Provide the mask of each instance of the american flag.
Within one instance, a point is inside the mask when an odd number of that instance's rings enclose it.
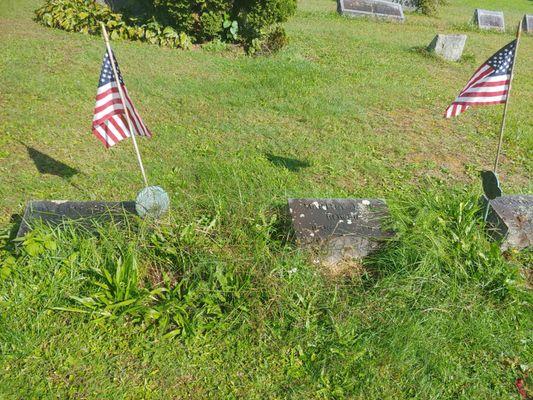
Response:
[[[486,105],[505,103],[507,99],[511,78],[512,69],[516,52],[517,40],[514,40],[501,49],[490,58],[477,70],[459,95],[446,111],[445,116],[447,118],[455,117],[465,111],[471,106]]]
[[[120,141],[131,135],[129,129],[123,104],[121,100],[118,87],[114,74],[109,54],[106,50],[101,71],[97,93],[92,126],[94,135],[107,147],[113,146]],[[119,79],[121,87],[125,97],[125,101],[134,132],[138,135],[143,136],[151,137],[151,133],[144,124],[133,104],[129,96],[126,88],[115,57],[111,50],[112,56]]]

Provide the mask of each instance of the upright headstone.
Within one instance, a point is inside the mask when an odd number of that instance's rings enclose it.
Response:
[[[533,15],[525,15],[523,20],[522,23],[522,28],[523,32],[530,34],[533,33]]]
[[[400,21],[404,21],[404,16],[402,7],[400,4],[382,0],[337,0],[337,9],[340,14],[352,17],[358,17],[371,16],[392,19]]]
[[[500,240],[502,250],[531,248],[533,245],[533,195],[505,195],[489,201],[489,211],[487,221],[488,230],[490,235],[496,240]],[[488,200],[484,198],[485,205]]]
[[[378,199],[289,199],[288,203],[293,226],[300,246],[317,248],[321,262],[327,265],[333,265],[347,259],[361,259],[379,248],[383,241],[391,237],[393,233],[385,228],[385,224],[390,215],[385,201]]]
[[[428,51],[433,52],[443,58],[449,61],[457,61],[461,58],[467,38],[467,35],[449,35],[437,34],[433,40],[428,47]]]
[[[131,201],[123,202],[108,202],[88,201],[84,202],[64,201],[30,201],[25,210],[17,235],[19,237],[24,235],[39,223],[47,225],[56,226],[66,221],[73,220],[78,222],[84,226],[88,226],[107,221],[122,221],[129,215],[136,215],[135,202]]]
[[[493,11],[480,9],[476,9],[474,15],[474,21],[480,29],[494,30],[505,31],[505,27],[504,16],[503,12],[497,11]]]

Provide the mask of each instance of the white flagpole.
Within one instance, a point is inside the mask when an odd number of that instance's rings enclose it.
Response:
[[[510,80],[509,85],[507,96],[504,108],[502,120],[501,124],[500,133],[497,151],[493,169],[494,174],[498,173],[497,172],[502,145],[505,127],[506,125],[506,119],[509,101],[511,93],[512,84],[514,75],[514,71],[516,64],[519,44],[522,28],[522,20],[521,20],[518,27],[516,38],[516,46],[514,56],[513,64],[511,68]]]
[[[148,183],[144,168],[141,157],[136,140],[135,133],[131,121],[125,98],[120,82],[117,70],[115,64],[113,54],[111,49],[107,32],[105,26],[105,24],[101,21],[101,26],[108,54],[110,61],[113,70],[114,76],[122,103],[124,108],[129,131],[132,139],[137,158],[141,171],[144,182],[146,187],[148,187]]]

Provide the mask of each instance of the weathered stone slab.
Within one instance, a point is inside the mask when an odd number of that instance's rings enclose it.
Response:
[[[505,27],[504,16],[503,12],[479,9],[476,9],[474,15],[474,21],[480,29],[492,29],[501,31],[505,31]]]
[[[58,225],[65,221],[72,220],[78,221],[85,226],[112,220],[119,221],[124,220],[129,215],[136,214],[135,207],[135,202],[131,201],[121,202],[107,202],[89,201],[85,202],[67,201],[30,201],[25,210],[17,235],[19,237],[24,235],[31,230],[35,223],[42,223],[54,226]]]
[[[457,35],[459,34],[449,35],[437,34],[433,40],[429,45],[427,49],[428,51],[433,52],[443,58],[449,61],[457,61],[461,58],[465,45],[467,39],[467,35]]]
[[[533,15],[525,15],[523,20],[522,23],[522,28],[523,32],[530,34],[533,33]]]
[[[489,211],[487,221],[489,233],[495,240],[501,241],[501,246],[502,250],[513,249],[524,249],[533,246],[533,195],[510,195],[506,196],[502,196],[490,201]],[[484,197],[485,205],[488,200]]]
[[[384,240],[393,236],[392,232],[386,230],[384,225],[390,216],[388,208],[384,200],[378,199],[288,199],[289,210],[298,242],[305,247],[317,247],[323,253],[321,261],[327,264],[334,264],[347,259],[360,259],[368,255],[380,247]]]
[[[404,20],[403,8],[400,4],[382,0],[337,0],[337,9],[340,14],[352,17],[358,17],[371,16],[383,18],[387,18],[402,21]]]

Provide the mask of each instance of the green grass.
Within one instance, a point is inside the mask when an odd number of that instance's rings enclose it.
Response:
[[[90,121],[103,48],[101,39],[44,28],[31,20],[39,0],[6,1],[0,5],[0,225],[6,229],[0,252],[0,398],[190,398],[519,399],[514,380],[527,374],[531,360],[531,293],[522,275],[532,263],[531,252],[499,254],[498,247],[485,238],[476,205],[480,193],[478,172],[492,165],[502,108],[498,106],[472,110],[452,121],[443,120],[442,113],[478,65],[513,38],[513,30],[522,13],[531,11],[530,0],[450,1],[437,18],[410,15],[404,24],[342,18],[335,13],[335,1],[303,0],[287,27],[291,43],[276,56],[251,58],[237,50],[184,52],[129,42],[113,43],[128,89],[155,138],[140,143],[150,181],[164,187],[171,194],[172,211],[159,228],[134,224],[123,229],[102,226],[98,238],[72,229],[37,232],[16,248],[8,236],[28,199],[133,199],[142,184],[129,141],[107,151],[90,134]],[[280,209],[288,197],[384,197],[392,207],[398,238],[380,253],[365,262],[364,274],[341,280],[329,280],[289,241]],[[533,122],[532,37],[524,37],[520,50],[500,175],[505,193],[531,193]],[[419,52],[439,32],[457,32],[469,28],[465,60],[455,65]],[[476,7],[505,11],[508,33],[477,32],[466,26]]]

